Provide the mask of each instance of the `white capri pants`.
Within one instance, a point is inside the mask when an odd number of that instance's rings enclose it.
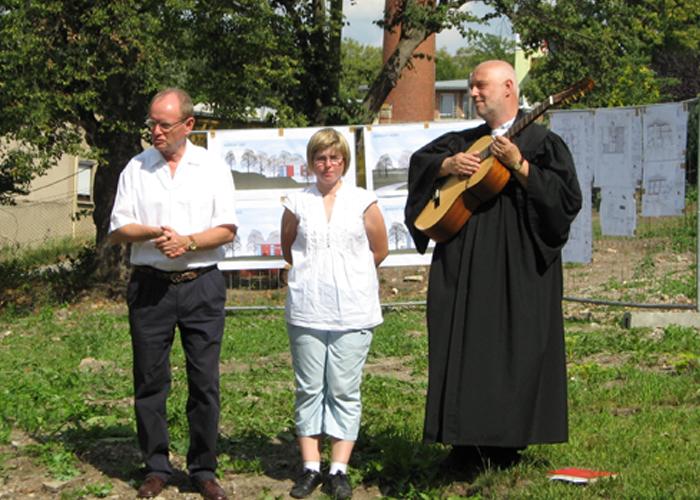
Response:
[[[311,329],[287,323],[288,332],[295,375],[295,423],[298,436],[313,436],[324,434],[342,440],[355,441],[358,437],[361,415],[360,387],[363,367],[372,341],[372,329],[367,329],[356,331],[328,331]]]

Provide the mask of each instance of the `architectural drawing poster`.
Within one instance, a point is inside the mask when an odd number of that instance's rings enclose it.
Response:
[[[682,215],[685,204],[685,172],[684,168],[687,134],[688,110],[684,103],[668,103],[646,106],[642,119],[644,163],[643,167],[642,216],[659,216]]]
[[[634,232],[636,227],[636,212],[635,191],[635,187],[611,187],[611,188],[601,188],[600,221],[602,234],[614,236],[634,236]]]
[[[374,189],[379,201],[379,205],[383,212],[389,236],[390,260],[394,265],[412,265],[414,258],[429,264],[430,255],[417,257],[415,251],[406,252],[414,248],[413,242],[405,225],[403,212],[407,194],[408,171],[410,156],[417,150],[438,137],[448,132],[472,128],[484,123],[480,120],[438,122],[369,126],[364,128],[363,135],[365,167],[368,189]]]
[[[236,187],[236,207],[240,224],[236,240],[227,247],[227,259],[236,259],[221,264],[222,269],[278,268],[285,266],[281,257],[280,234],[280,224],[282,213],[281,197],[291,190],[298,190],[315,183],[315,177],[306,164],[306,148],[309,138],[320,128],[293,128],[289,129],[263,129],[217,130],[208,132],[208,148],[223,159],[231,169]],[[348,141],[351,153],[355,151],[355,133],[352,127],[335,127]],[[356,171],[354,153],[343,181],[355,185]]]
[[[310,137],[321,128],[291,128],[287,129],[250,129],[209,131],[208,148],[223,159],[232,170],[236,187],[237,199],[253,199],[270,198],[278,202],[280,195],[289,190],[300,189],[315,183],[315,177],[306,164],[306,147]],[[344,180],[354,185],[356,166],[354,155],[355,147],[355,129],[350,127],[335,127],[348,141],[352,157]]]
[[[639,116],[640,110],[636,108],[606,108],[596,109],[594,128],[596,137],[595,141],[594,186],[602,188],[635,188],[641,183],[642,167],[641,121]]]
[[[364,128],[363,133],[365,167],[367,179],[367,189],[374,189],[378,196],[395,191],[401,191],[405,193],[407,188],[409,159],[413,152],[440,136],[448,132],[462,130],[475,127],[484,122],[480,120],[419,123],[368,126]]]
[[[594,111],[586,111],[555,111],[550,113],[550,129],[561,137],[568,146],[572,154],[583,199],[582,207],[576,218],[571,225],[569,238],[562,252],[563,262],[590,263],[592,258],[592,191],[593,167],[595,156]]]

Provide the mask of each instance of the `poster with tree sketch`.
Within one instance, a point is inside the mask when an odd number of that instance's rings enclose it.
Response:
[[[368,126],[363,130],[365,168],[367,180],[367,189],[374,189],[378,196],[395,191],[401,191],[405,193],[407,188],[409,160],[413,152],[440,136],[448,132],[462,130],[475,127],[481,124],[482,120],[469,120],[467,121],[451,121]]]
[[[235,241],[226,246],[226,255],[229,260],[220,266],[226,269],[276,268],[285,266],[282,259],[279,230],[282,213],[281,197],[291,191],[302,189],[315,182],[315,177],[306,164],[306,148],[309,138],[320,128],[223,130],[209,131],[208,149],[221,157],[231,169],[236,188],[236,208],[239,220],[239,226]],[[355,151],[355,131],[349,127],[336,127],[338,131],[347,139],[351,152]],[[355,160],[353,154],[344,181],[355,186]]]
[[[262,196],[278,199],[281,193],[290,189],[300,189],[316,182],[313,173],[306,163],[306,147],[310,138],[319,128],[218,130],[209,132],[208,148],[223,159],[233,172],[237,193],[242,199],[258,199]],[[355,136],[354,129],[350,127],[335,127],[348,141],[352,154],[345,181],[355,185]]]

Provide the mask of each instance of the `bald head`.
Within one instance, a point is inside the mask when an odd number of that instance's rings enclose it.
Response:
[[[516,116],[518,109],[518,86],[514,69],[509,63],[499,60],[489,60],[478,65],[474,70],[470,79],[470,92],[475,104],[477,114],[482,117],[493,129]]]

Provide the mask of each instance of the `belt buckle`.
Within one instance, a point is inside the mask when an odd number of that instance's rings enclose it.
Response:
[[[190,281],[196,278],[198,274],[196,271],[186,271],[170,275],[170,281],[175,284]]]

